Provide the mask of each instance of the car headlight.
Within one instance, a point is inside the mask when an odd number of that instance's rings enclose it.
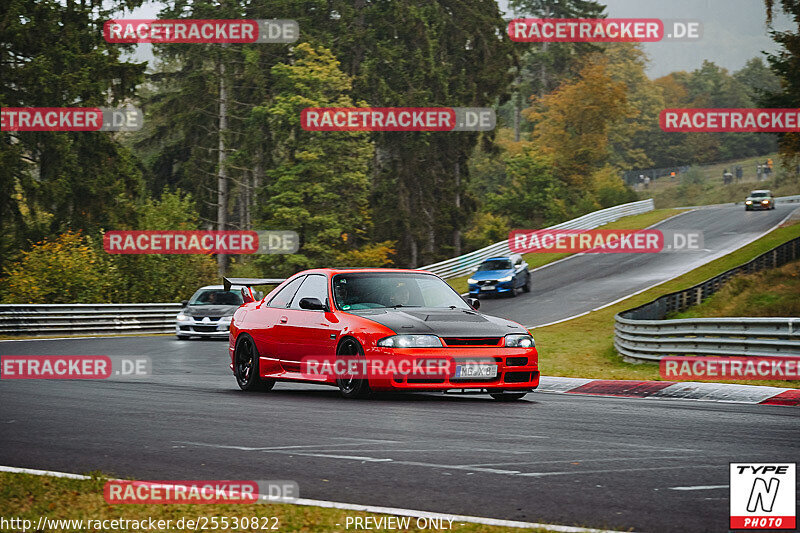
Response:
[[[511,347],[530,348],[535,347],[535,343],[533,338],[531,335],[521,334],[517,334],[513,335],[505,335],[505,347]]]
[[[468,284],[472,285],[477,283],[477,280],[471,278],[467,280]]]
[[[764,204],[768,204],[769,202],[769,200],[762,200],[762,202],[760,203]]]
[[[224,323],[231,322],[231,321],[233,317],[232,315],[227,315],[229,316],[224,316],[220,318],[219,322]]]
[[[377,342],[378,347],[401,348],[414,348],[439,347],[443,346],[441,339],[437,336],[433,335],[416,335],[403,334],[387,337],[382,339]]]
[[[513,279],[513,275],[509,275],[502,278],[498,279],[499,282],[508,282],[512,280]]]
[[[189,319],[191,315],[187,315],[183,313],[179,313],[176,317],[176,320],[179,321],[185,321]]]
[[[748,200],[744,203],[746,203],[746,205],[751,205],[752,203],[752,201]]]

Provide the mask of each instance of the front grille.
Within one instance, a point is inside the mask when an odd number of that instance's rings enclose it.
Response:
[[[502,337],[475,337],[471,338],[457,337],[445,337],[444,340],[448,346],[498,346]]]
[[[457,378],[453,377],[449,378],[451,383],[486,383],[499,381],[502,374],[498,374],[498,376],[485,378],[471,377]]]
[[[528,361],[528,357],[508,357],[506,360],[506,366],[525,366]]]
[[[208,316],[209,320],[214,322],[219,321],[219,319],[222,317],[216,316]],[[201,316],[196,316],[194,317],[197,322],[201,322],[205,317]]]
[[[437,384],[444,383],[444,379],[420,378],[409,378],[406,383],[413,384]]]
[[[529,372],[506,372],[504,380],[507,383],[521,383],[530,381],[531,373]]]
[[[194,325],[193,327],[196,332],[214,332],[218,331],[216,325],[213,326],[209,325],[208,326],[204,325]]]

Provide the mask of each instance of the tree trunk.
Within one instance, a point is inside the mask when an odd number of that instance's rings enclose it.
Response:
[[[543,97],[547,92],[547,74],[545,62],[543,56],[543,61],[540,68],[540,96]],[[550,10],[550,5],[546,3],[545,8],[545,14],[544,18],[550,18],[551,11]],[[542,51],[544,57],[547,52],[549,43],[545,40],[542,44]]]
[[[454,256],[461,256],[461,229],[460,224],[462,219],[460,215],[461,205],[461,196],[460,161],[456,160],[455,165],[455,205],[457,213],[456,217],[455,228],[453,234],[453,244]]]
[[[218,197],[217,200],[217,229],[221,231],[227,229],[228,220],[227,216],[228,200],[228,181],[226,165],[226,153],[225,136],[228,128],[227,121],[227,111],[228,99],[227,88],[225,78],[225,64],[221,58],[219,65],[219,125],[217,190]],[[224,276],[227,265],[227,258],[226,254],[217,254],[217,262],[219,275]]]

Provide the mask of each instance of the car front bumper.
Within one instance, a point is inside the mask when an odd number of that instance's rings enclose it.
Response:
[[[469,285],[469,292],[470,296],[476,296],[490,294],[503,294],[511,292],[513,289],[513,280],[510,282],[500,282],[488,284],[493,288],[486,288],[488,285],[477,285],[475,284]]]
[[[366,358],[386,361],[404,358],[425,360],[446,361],[447,367],[452,370],[445,375],[426,375],[396,374],[392,376],[369,377],[369,384],[371,389],[379,391],[441,391],[474,392],[529,391],[538,387],[540,378],[538,367],[538,354],[535,348],[476,347],[413,349],[384,349],[378,348],[367,351]],[[489,378],[455,378],[454,370],[456,365],[471,364],[497,364],[497,375]]]
[[[175,333],[179,336],[185,336],[228,339],[230,322],[224,322],[220,321],[208,323],[192,319],[183,321],[176,321],[176,328]]]

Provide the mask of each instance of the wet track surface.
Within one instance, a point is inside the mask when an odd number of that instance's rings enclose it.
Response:
[[[518,293],[516,297],[485,298],[481,302],[481,312],[514,320],[526,326],[536,326],[556,321],[589,311],[689,271],[710,261],[727,254],[757,237],[777,224],[796,208],[798,204],[778,204],[775,210],[746,212],[743,206],[730,205],[700,209],[682,214],[657,225],[656,229],[704,231],[704,250],[688,252],[665,252],[654,254],[581,254],[532,272],[532,292]]]
[[[279,383],[271,393],[241,393],[227,367],[225,341],[179,341],[169,337],[51,340],[0,343],[1,355],[32,354],[65,355],[72,354],[146,355],[152,358],[154,375],[135,381],[2,381],[0,385],[0,465],[78,472],[96,470],[143,479],[295,479],[300,485],[301,497],[518,520],[649,531],[710,531],[727,531],[728,463],[739,461],[797,461],[800,438],[800,416],[795,408],[679,401],[622,399],[533,393],[520,402],[502,405],[485,396],[393,395],[366,401],[344,401],[333,388]],[[719,487],[678,491],[675,487]]]
[[[168,336],[0,342],[0,355],[91,355],[150,356],[154,374],[136,381],[0,381],[0,465],[75,472],[98,471],[143,479],[295,479],[300,485],[301,497],[518,520],[644,531],[727,531],[729,462],[797,461],[800,454],[800,410],[783,407],[679,401],[609,398],[533,393],[520,402],[502,405],[484,396],[447,396],[428,394],[381,396],[368,401],[345,401],[334,388],[279,383],[271,393],[239,392],[228,366],[226,341],[180,341]],[[771,212],[745,213],[740,206],[698,210],[663,224],[665,229],[703,229],[709,251],[679,254],[579,256],[536,272],[533,293],[512,299],[484,300],[484,311],[530,324],[545,323],[588,310],[678,274],[726,252],[775,225],[795,207],[790,205]]]

